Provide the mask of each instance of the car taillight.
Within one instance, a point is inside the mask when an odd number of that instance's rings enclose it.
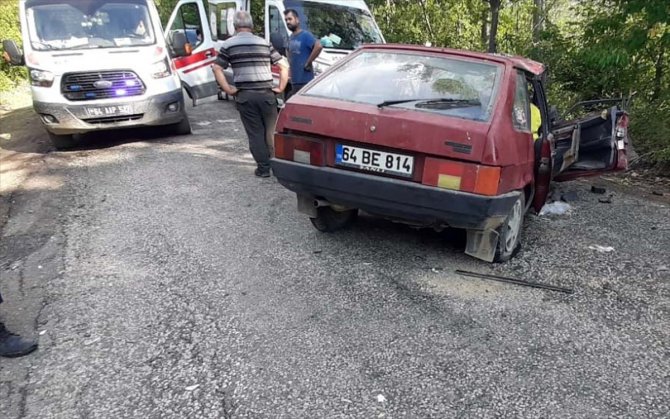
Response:
[[[472,193],[491,196],[497,194],[500,180],[500,175],[501,171],[500,167],[485,166],[481,165],[431,158],[426,158],[423,171],[422,184],[426,185]]]
[[[620,151],[625,148],[625,139],[627,135],[627,129],[629,122],[628,114],[623,113],[619,118],[617,122],[615,133],[617,142],[617,147]]]
[[[275,157],[279,159],[288,160],[311,165],[324,166],[324,143],[317,140],[312,140],[285,134],[275,133]]]

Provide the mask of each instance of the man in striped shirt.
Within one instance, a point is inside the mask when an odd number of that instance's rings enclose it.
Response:
[[[288,63],[276,50],[263,39],[252,34],[253,22],[250,14],[245,11],[238,11],[233,18],[236,35],[224,41],[216,63],[212,65],[216,80],[225,93],[236,98],[237,107],[248,137],[250,150],[257,164],[255,175],[261,177],[270,177],[270,166],[269,162],[273,141],[274,130],[277,117],[277,101],[275,95],[284,92],[288,79]],[[280,66],[280,79],[278,87],[273,87],[273,79],[271,69],[272,63]],[[232,67],[234,87],[229,85],[223,72],[228,66]]]

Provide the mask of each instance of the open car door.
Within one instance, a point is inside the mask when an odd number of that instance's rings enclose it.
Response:
[[[165,33],[167,43],[171,50],[172,61],[188,94],[193,101],[193,106],[197,105],[198,100],[207,97],[217,95],[219,89],[210,66],[216,60],[218,49],[214,38],[213,38],[203,0],[180,0],[176,5],[167,24]]]
[[[582,117],[556,122],[548,106],[544,86],[543,74],[528,80],[535,93],[534,102],[539,109],[542,121],[550,121],[541,124],[540,137],[535,143],[535,192],[532,204],[538,213],[546,201],[552,181],[565,181],[588,176],[592,176],[607,172],[627,170],[628,161],[626,151],[628,140],[628,114],[625,110],[626,104],[624,100],[597,100],[578,103],[572,107],[568,114],[579,108],[601,106]],[[610,106],[615,102],[621,102],[620,106]]]
[[[628,161],[626,150],[628,142],[628,129],[629,116],[622,106],[611,106],[607,105],[589,113],[585,116],[556,124],[553,128],[555,143],[555,152],[554,181],[566,181],[581,177],[597,175],[605,172],[620,171],[627,169]],[[585,106],[592,107],[596,105],[611,104],[614,100],[598,100],[579,103],[575,106],[581,107]]]

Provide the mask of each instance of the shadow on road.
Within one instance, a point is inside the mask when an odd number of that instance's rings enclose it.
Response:
[[[0,147],[8,152],[24,153],[47,154],[55,150],[39,118],[29,106],[7,112],[0,117],[0,135],[1,133]],[[75,147],[65,152],[109,148],[138,141],[148,141],[166,138],[168,134],[163,127],[142,127],[99,131],[75,136],[77,143]]]

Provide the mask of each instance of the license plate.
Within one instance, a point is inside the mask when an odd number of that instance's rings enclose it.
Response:
[[[129,115],[133,113],[131,105],[111,105],[113,106],[91,107],[87,107],[86,112],[88,116],[97,117],[111,116],[124,115]]]
[[[368,149],[340,144],[337,144],[335,160],[336,164],[375,172],[390,174],[407,177],[412,177],[413,169],[414,158],[411,156]]]

